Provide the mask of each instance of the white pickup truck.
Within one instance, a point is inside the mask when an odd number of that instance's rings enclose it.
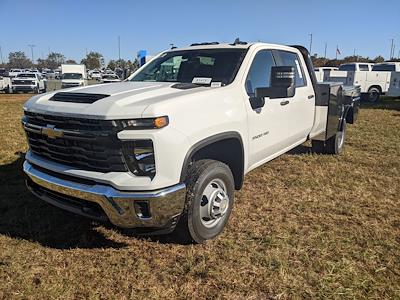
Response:
[[[287,46],[236,41],[232,44],[203,43],[181,49],[172,49],[160,54],[138,70],[126,81],[119,84],[103,84],[77,88],[34,96],[25,103],[22,122],[27,136],[29,147],[23,167],[27,177],[27,187],[39,198],[63,209],[99,220],[106,220],[117,226],[127,228],[140,228],[145,231],[169,233],[173,231],[181,239],[200,242],[216,237],[225,227],[234,204],[234,191],[241,189],[245,174],[308,140],[312,141],[314,151],[338,155],[344,147],[346,124],[355,122],[358,110],[359,90],[354,87],[345,87],[340,84],[319,84],[316,80],[312,63],[306,49],[300,46]]]
[[[21,73],[16,76],[17,77],[12,78],[12,88],[13,92],[32,92],[37,93],[46,92],[47,87],[46,86],[46,81],[42,79],[40,74],[38,73]]]

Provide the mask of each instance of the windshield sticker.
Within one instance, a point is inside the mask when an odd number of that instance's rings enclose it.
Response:
[[[299,77],[300,78],[302,78],[302,74],[300,66],[298,60],[296,59],[295,61]]]
[[[217,87],[221,87],[222,85],[222,83],[220,82],[212,82],[211,85],[211,87],[214,87],[212,88]]]
[[[207,84],[207,85],[211,83],[212,79],[213,78],[199,77],[194,77],[192,81],[192,83],[197,84]]]

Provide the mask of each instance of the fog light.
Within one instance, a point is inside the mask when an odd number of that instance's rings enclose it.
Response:
[[[137,140],[133,141],[123,142],[123,151],[127,165],[132,173],[138,176],[147,176],[154,177],[156,171],[155,164],[154,149],[152,140]]]

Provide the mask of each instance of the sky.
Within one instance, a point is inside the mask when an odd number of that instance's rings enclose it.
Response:
[[[400,53],[400,0],[334,0],[330,1],[300,0],[273,1],[251,0],[203,0],[199,1],[183,0],[146,1],[66,0],[0,0],[0,12],[2,28],[0,36],[0,44],[3,60],[7,61],[9,52],[24,51],[31,58],[31,48],[27,45],[34,45],[34,59],[46,57],[49,51],[59,52],[65,55],[67,59],[81,60],[87,51],[97,51],[103,54],[105,60],[118,59],[118,36],[120,36],[121,59],[135,59],[138,50],[145,49],[152,55],[169,48],[171,43],[179,47],[188,45],[192,43],[209,41],[232,42],[238,37],[245,42],[259,41],[282,44],[298,44],[310,47],[310,33],[313,37],[312,52],[324,57],[325,42],[327,46],[327,57],[335,58],[337,44],[341,53],[340,57],[356,54],[364,56],[374,57],[381,55],[388,59],[391,47],[391,39],[395,39],[395,57]]]

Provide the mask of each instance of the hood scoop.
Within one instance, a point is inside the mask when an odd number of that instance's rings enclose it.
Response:
[[[90,104],[95,102],[99,100],[110,96],[111,95],[101,94],[82,93],[64,92],[59,92],[55,94],[48,100],[53,101],[64,102],[79,103],[83,103]]]

